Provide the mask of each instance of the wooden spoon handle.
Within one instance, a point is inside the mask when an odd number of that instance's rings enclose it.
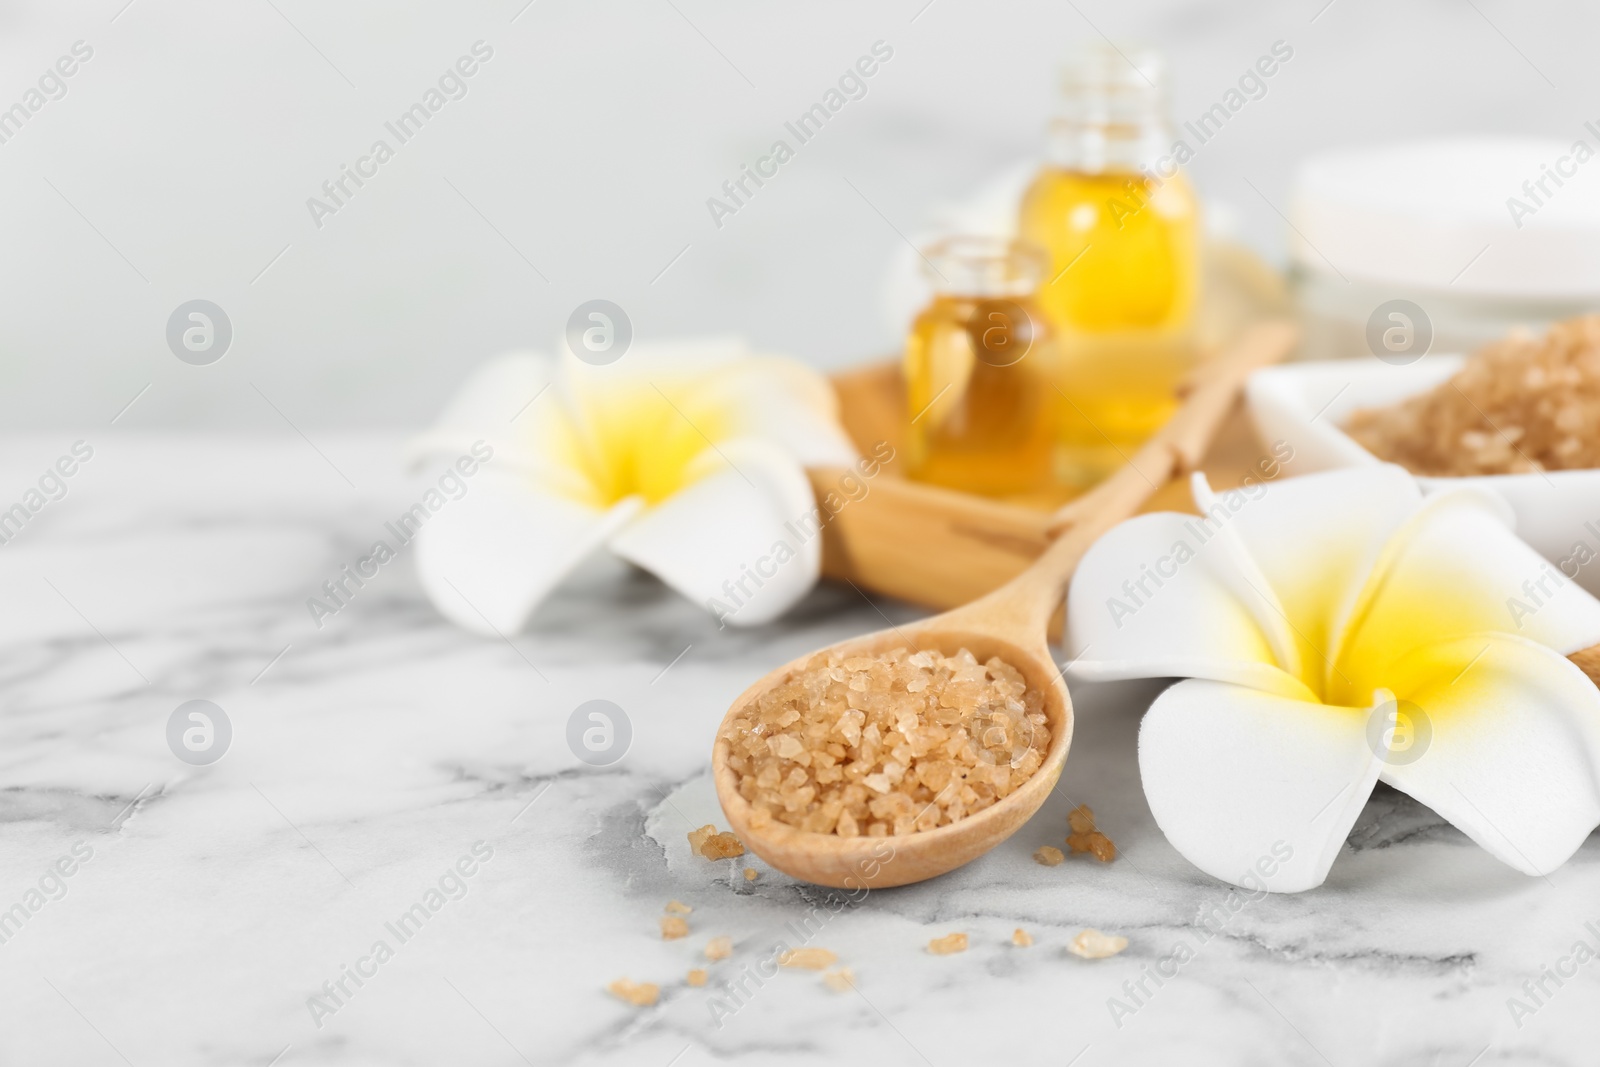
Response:
[[[1198,468],[1223,419],[1230,413],[1246,378],[1257,369],[1280,361],[1298,342],[1298,330],[1292,323],[1271,319],[1248,328],[1226,351],[1200,365],[1183,387],[1184,402],[1172,418],[1113,475],[1081,497],[1056,511],[1050,529],[1057,540],[1012,586],[1026,587],[1042,604],[1047,616],[1063,598],[1072,574],[1086,549],[1106,531],[1134,514],[1161,486]]]
[[[1595,685],[1600,686],[1600,645],[1595,645],[1570,654],[1567,658],[1582,670]]]
[[[1223,419],[1228,415],[1246,378],[1256,370],[1280,361],[1298,342],[1298,328],[1283,320],[1268,320],[1247,328],[1227,350],[1196,368],[1179,392],[1185,401],[1175,414],[1117,473],[1082,496],[1059,508],[1052,518],[1050,532],[1055,536],[1114,507],[1143,488],[1146,498],[1171,479],[1197,470]]]
[[[1250,327],[1222,354],[1201,364],[1182,389],[1185,399],[1178,412],[1117,471],[1090,491],[1056,511],[1049,528],[1054,540],[1039,558],[1016,578],[951,616],[966,626],[980,622],[1025,634],[1043,634],[1082,556],[1102,534],[1136,513],[1162,485],[1197,468],[1220,424],[1232,408],[1245,379],[1254,370],[1281,360],[1298,340],[1298,329],[1288,321],[1270,320]]]

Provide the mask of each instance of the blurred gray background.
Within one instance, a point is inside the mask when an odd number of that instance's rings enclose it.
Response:
[[[1512,132],[1571,137],[1600,113],[1592,54],[1600,13],[1579,1],[1523,5],[1497,0],[1179,2],[908,0],[756,3],[721,0],[503,0],[422,4],[296,0],[34,0],[0,5],[0,110],[19,102],[78,40],[94,52],[0,147],[0,428],[103,427],[131,401],[118,428],[199,427],[282,431],[284,417],[303,427],[413,427],[428,420],[471,365],[512,347],[550,349],[576,304],[605,297],[628,310],[638,339],[728,331],[830,368],[897,349],[899,329],[883,311],[886,267],[938,207],[1040,150],[1062,56],[1098,34],[1167,50],[1179,120],[1208,108],[1275,39],[1290,42],[1295,57],[1192,163],[1191,175],[1204,197],[1267,255],[1281,258],[1283,222],[1245,179],[1281,209],[1296,159],[1316,148],[1434,133]],[[894,52],[853,102],[718,229],[705,202],[776,139],[879,39]],[[169,314],[195,297],[217,302],[231,317],[235,338],[220,363],[193,367],[175,359],[164,340]],[[385,129],[480,39],[494,54],[407,144]],[[306,203],[382,137],[396,154],[318,228]]]

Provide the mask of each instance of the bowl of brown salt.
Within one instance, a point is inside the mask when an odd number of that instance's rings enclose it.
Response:
[[[1600,316],[1587,316],[1556,324],[1543,334],[1515,333],[1468,356],[1431,354],[1414,362],[1393,364],[1374,359],[1295,363],[1256,371],[1246,386],[1246,398],[1261,439],[1292,450],[1287,466],[1293,474],[1390,462],[1406,467],[1426,493],[1453,486],[1474,486],[1500,495],[1515,513],[1517,534],[1588,591],[1600,591],[1600,499]]]

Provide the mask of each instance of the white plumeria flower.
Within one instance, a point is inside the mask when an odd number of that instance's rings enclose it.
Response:
[[[472,477],[467,492],[429,517],[417,541],[417,570],[425,591],[443,614],[469,631],[505,635],[519,631],[546,594],[603,544],[733,625],[767,622],[789,608],[813,586],[820,573],[821,539],[806,465],[850,465],[857,455],[837,422],[834,391],[818,373],[789,359],[753,355],[736,339],[655,345],[635,344],[620,361],[597,367],[567,354],[559,358],[521,353],[501,357],[475,371],[432,429],[411,444],[410,455],[417,464],[450,463],[481,440],[493,447],[493,458]]]
[[[1207,518],[1167,513],[1140,516],[1113,529],[1085,555],[1069,592],[1068,621],[1074,675],[1088,680],[1181,676],[1154,701],[1141,726],[1138,761],[1151,812],[1174,847],[1202,871],[1234,884],[1293,893],[1320,885],[1379,779],[1427,805],[1504,863],[1533,876],[1565,863],[1600,820],[1600,691],[1565,655],[1600,642],[1600,603],[1513,535],[1511,512],[1497,496],[1461,488],[1423,498],[1412,476],[1398,467],[1382,466],[1311,475],[1216,495],[1197,474],[1193,494]]]

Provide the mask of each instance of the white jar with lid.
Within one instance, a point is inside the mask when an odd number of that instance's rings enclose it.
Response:
[[[1573,140],[1491,137],[1443,139],[1325,152],[1304,161],[1295,178],[1289,205],[1291,274],[1304,329],[1301,358],[1317,359],[1365,356],[1419,357],[1425,351],[1469,351],[1518,327],[1539,329],[1551,322],[1600,309],[1600,123],[1577,130]]]

